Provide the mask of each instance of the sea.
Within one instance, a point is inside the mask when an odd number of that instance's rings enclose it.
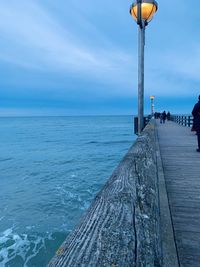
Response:
[[[0,267],[42,267],[46,266],[64,240],[78,223],[81,217],[90,205],[95,196],[101,189],[136,138],[133,132],[133,116],[78,116],[76,117],[14,117],[0,118]]]

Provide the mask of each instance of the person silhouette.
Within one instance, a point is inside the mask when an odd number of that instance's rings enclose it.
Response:
[[[192,111],[192,114],[195,120],[195,129],[197,133],[198,148],[195,150],[198,152],[200,152],[200,96],[199,94],[198,101],[199,99],[198,103],[195,104]]]
[[[170,112],[168,110],[167,117],[168,122],[170,120],[170,116],[171,116]]]
[[[164,124],[165,123],[167,115],[166,116],[166,112],[165,110],[162,114],[162,119]]]

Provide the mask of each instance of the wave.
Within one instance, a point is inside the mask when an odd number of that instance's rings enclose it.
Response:
[[[75,161],[73,160],[63,160],[65,161],[54,162],[54,165],[63,165],[67,164],[72,163]]]
[[[132,143],[128,140],[119,140],[117,141],[101,141],[103,142],[99,141],[93,141],[87,142],[84,144],[96,144],[103,145],[118,144],[128,144]]]
[[[0,266],[4,267],[5,266],[13,267],[18,266],[26,267],[35,266],[46,266],[48,262],[53,256],[57,247],[61,244],[66,237],[66,234],[62,233],[56,232],[52,234],[47,233],[43,236],[38,234],[19,234],[14,231],[13,228],[7,228],[4,232],[0,233]],[[45,259],[41,259],[41,254],[45,255]],[[46,254],[51,248],[51,253],[48,253],[48,258]],[[53,245],[53,250],[52,249]]]
[[[3,158],[5,159],[0,159],[0,162],[3,162],[13,160],[13,158]]]

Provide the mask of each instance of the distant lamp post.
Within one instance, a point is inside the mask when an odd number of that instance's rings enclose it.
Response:
[[[154,102],[155,96],[150,96],[151,104],[151,115],[154,116]]]
[[[152,19],[158,8],[157,2],[153,0],[138,0],[130,6],[130,13],[139,26],[138,51],[138,133],[139,135],[142,131],[144,126],[144,57],[145,35],[145,28]]]

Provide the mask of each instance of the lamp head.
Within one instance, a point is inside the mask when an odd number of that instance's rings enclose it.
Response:
[[[155,99],[155,96],[150,96],[150,99],[153,100]]]
[[[138,24],[138,5],[141,5],[141,20],[144,21],[145,25],[147,25],[152,19],[155,13],[157,12],[158,6],[157,2],[153,0],[139,0],[141,1],[137,1],[131,5],[130,9],[130,13],[131,15],[137,22]],[[139,24],[141,23],[140,21]]]

